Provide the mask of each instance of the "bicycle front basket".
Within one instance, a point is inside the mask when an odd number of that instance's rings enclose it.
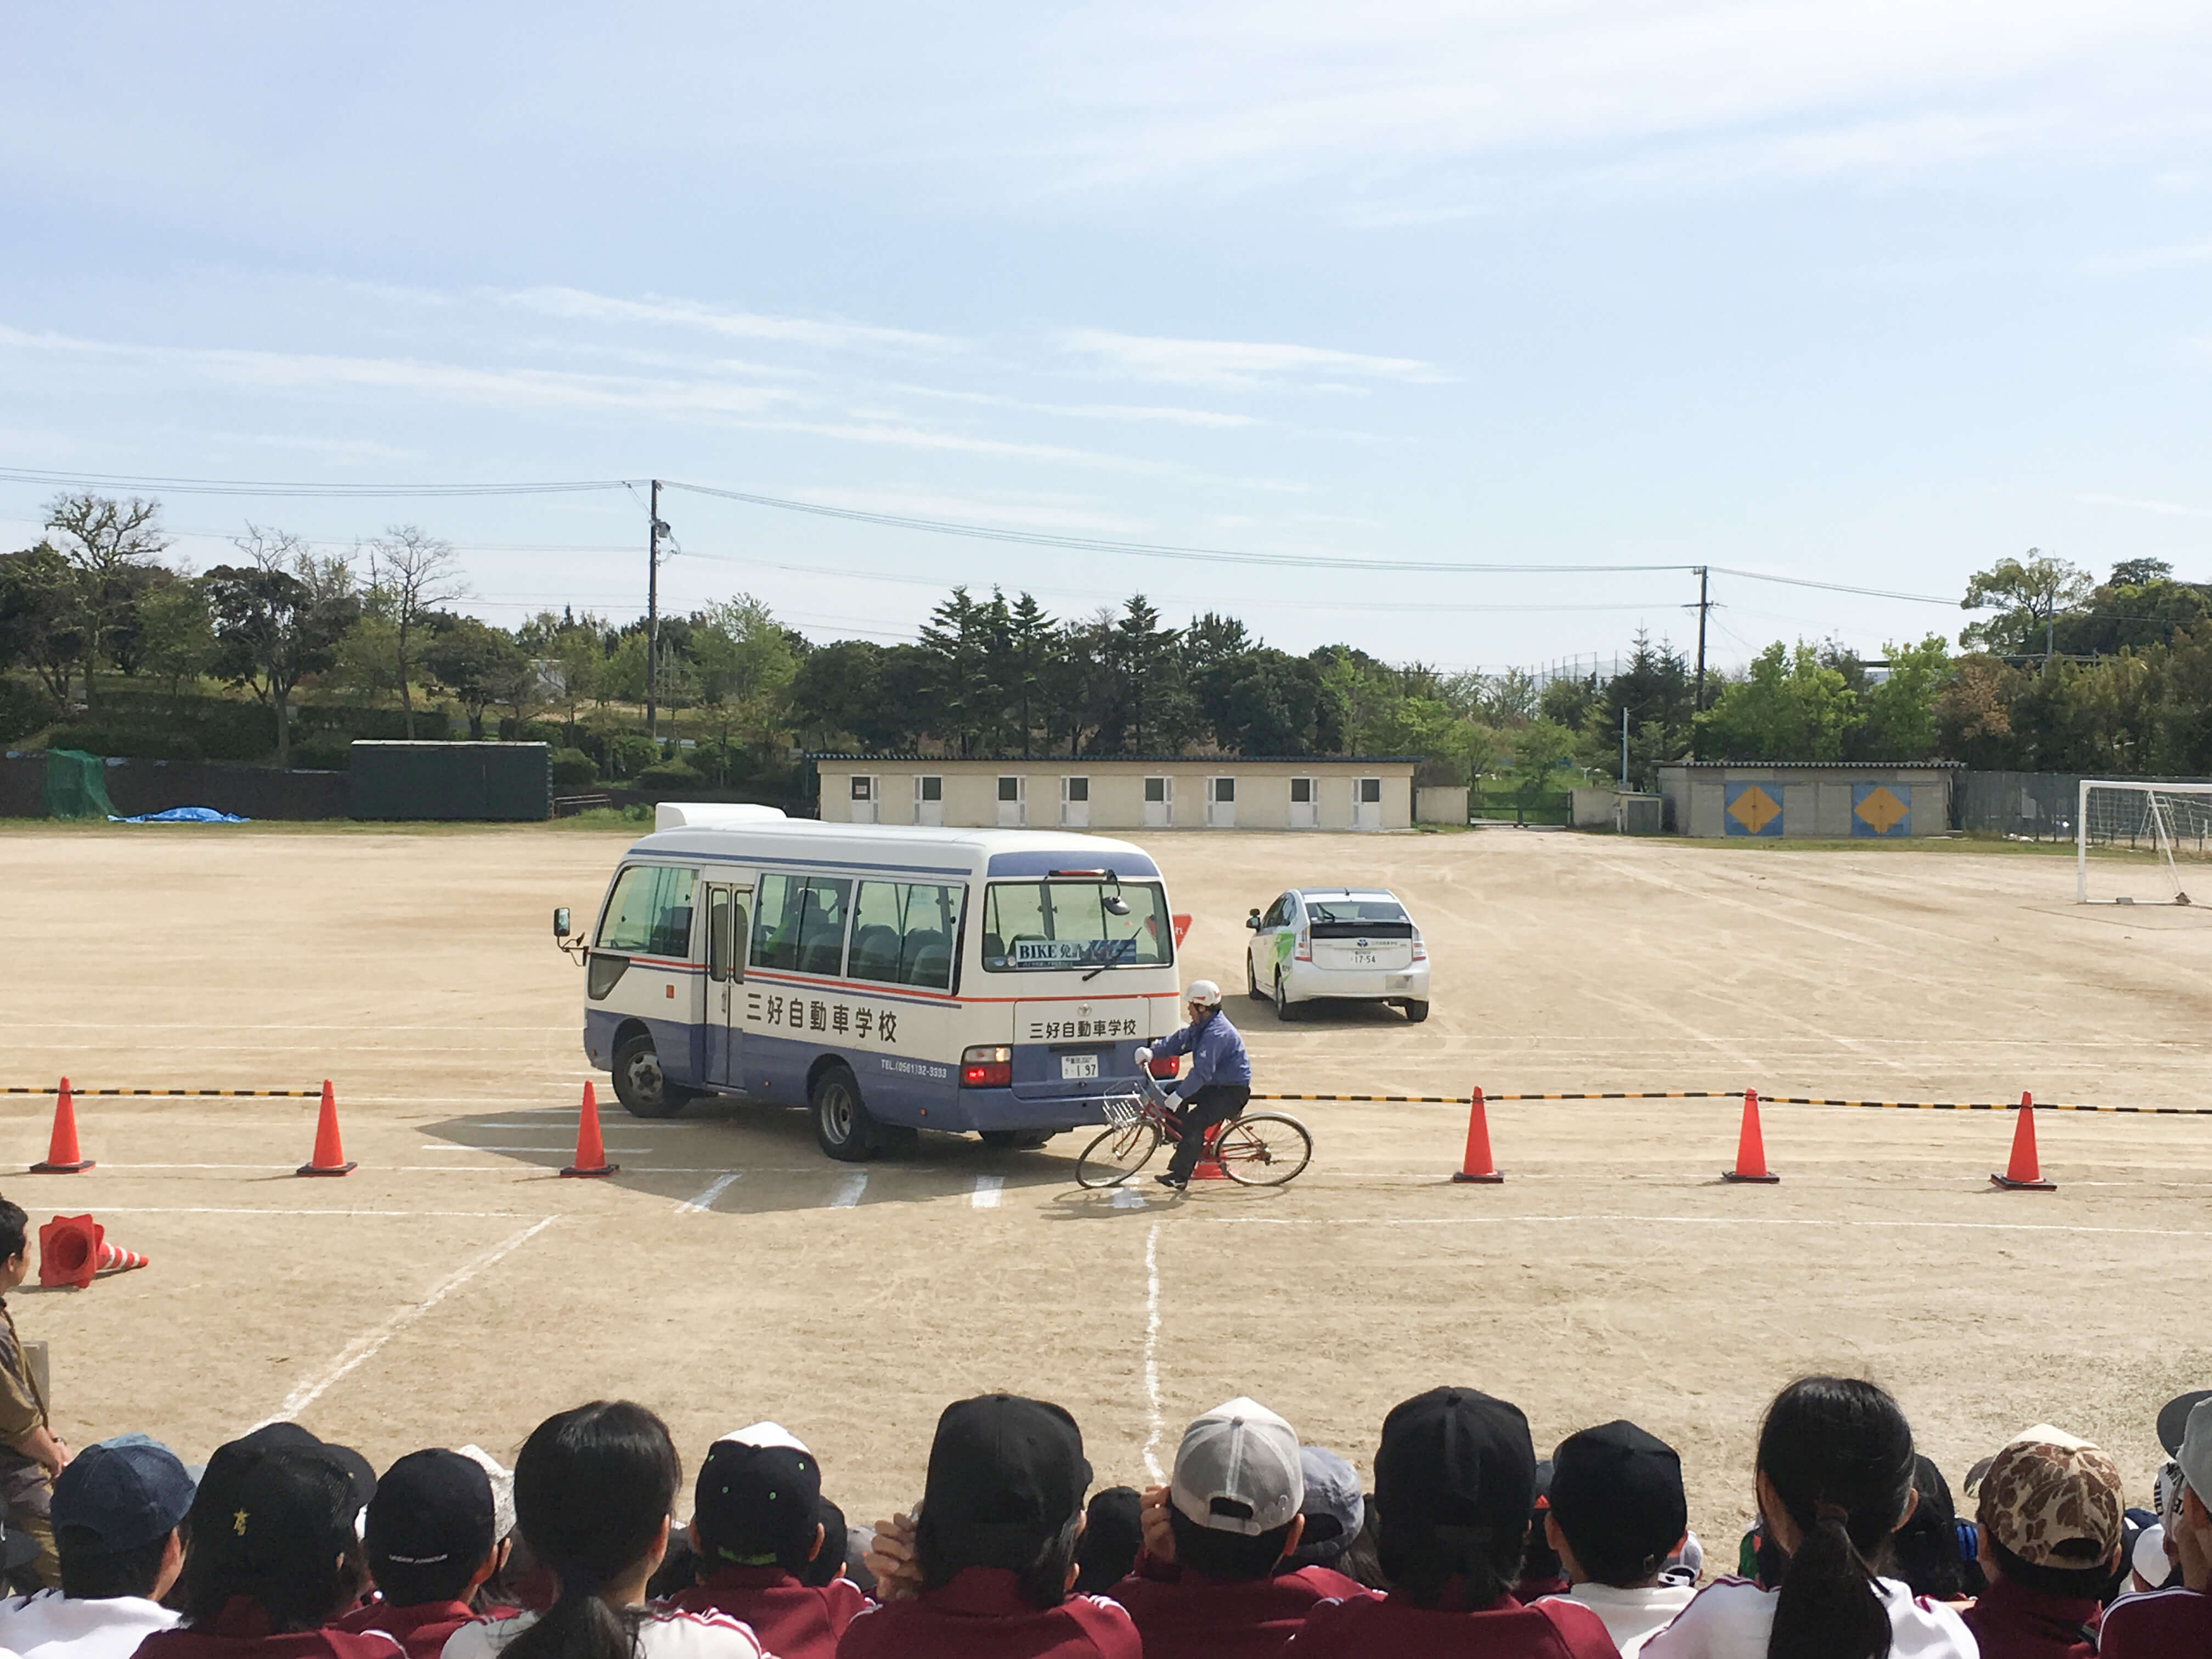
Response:
[[[1108,1097],[1102,1103],[1105,1117],[1109,1123],[1125,1125],[1137,1121],[1143,1115],[1142,1103],[1133,1094]]]

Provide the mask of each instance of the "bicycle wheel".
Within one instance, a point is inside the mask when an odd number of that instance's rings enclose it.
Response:
[[[1221,1168],[1231,1180],[1249,1186],[1280,1186],[1297,1177],[1307,1167],[1312,1154],[1311,1133],[1297,1120],[1279,1113],[1249,1114],[1224,1127],[1216,1146]]]
[[[1126,1123],[1110,1124],[1089,1144],[1079,1158],[1076,1174],[1079,1185],[1087,1188],[1104,1188],[1120,1185],[1140,1171],[1153,1155],[1161,1137],[1157,1124],[1141,1118]]]

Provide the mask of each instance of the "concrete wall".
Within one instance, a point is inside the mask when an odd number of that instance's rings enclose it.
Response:
[[[1944,834],[1949,830],[1956,769],[1949,767],[1788,767],[1716,763],[1662,766],[1661,786],[1670,827],[1676,832],[1698,837],[1901,838]]]
[[[1019,823],[1028,828],[1078,827],[1101,830],[1211,827],[1273,830],[1406,830],[1413,823],[1413,762],[1350,760],[1249,762],[1217,758],[1158,762],[1058,757],[1030,761],[879,760],[817,759],[822,817],[836,822],[866,817],[866,805],[851,799],[852,780],[857,775],[872,778],[874,822],[904,824],[918,823],[916,779],[938,779],[937,822],[958,828],[1000,825],[999,779],[1019,777],[1024,792]],[[1233,779],[1234,810],[1208,812],[1209,779]],[[1063,801],[1063,781],[1072,777],[1088,781],[1087,812]],[[1355,796],[1360,779],[1379,779],[1381,798],[1361,814]],[[1170,800],[1146,811],[1146,781],[1152,777],[1167,779]],[[1310,780],[1310,802],[1293,803],[1293,781]],[[1465,822],[1465,790],[1460,790],[1456,821]]]
[[[1469,822],[1469,789],[1462,786],[1427,786],[1417,787],[1415,819],[1418,823],[1464,825]]]

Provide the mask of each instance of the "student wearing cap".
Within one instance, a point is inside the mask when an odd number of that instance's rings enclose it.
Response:
[[[2181,1572],[2182,1585],[2124,1597],[2106,1610],[2100,1632],[2099,1652],[2106,1659],[2174,1659],[2177,1656],[2212,1654],[2212,1511],[2204,1496],[2212,1491],[2212,1399],[2201,1399],[2189,1411],[2175,1458],[2183,1476],[2177,1507],[2165,1540]]]
[[[1649,1637],[1673,1620],[1692,1600],[1693,1587],[1664,1582],[1661,1575],[1687,1531],[1687,1513],[1679,1455],[1668,1445],[1630,1422],[1615,1421],[1570,1436],[1556,1450],[1543,1526],[1571,1585],[1565,1596],[1596,1612],[1624,1659],[1634,1659]]]
[[[1305,1492],[1298,1508],[1304,1521],[1298,1544],[1287,1557],[1295,1566],[1322,1566],[1341,1571],[1340,1563],[1352,1547],[1365,1522],[1365,1503],[1357,1472],[1346,1459],[1326,1448],[1308,1444],[1300,1447],[1300,1462]]]
[[[1884,1575],[1892,1535],[1910,1516],[1916,1504],[1912,1436],[1902,1411],[1885,1391],[1869,1382],[1814,1376],[1790,1384],[1769,1407],[1757,1445],[1753,1481],[1763,1538],[1779,1555],[1778,1579],[1718,1578],[1700,1591],[1673,1622],[1647,1639],[1639,1659],[1767,1659],[1771,1656],[1817,1652],[1826,1659],[1976,1659],[1977,1644],[1955,1609],[1915,1595],[1903,1582]]]
[[[185,1555],[180,1526],[193,1501],[193,1482],[173,1451],[143,1436],[129,1435],[86,1447],[53,1483],[52,1516],[62,1586],[0,1601],[0,1645],[29,1659],[129,1659],[148,1635],[176,1626],[179,1616],[160,1604],[180,1573]]]
[[[509,1607],[479,1607],[479,1590],[504,1565],[507,1548],[497,1533],[494,1491],[481,1464],[459,1452],[432,1448],[404,1455],[387,1469],[367,1509],[364,1540],[368,1569],[379,1595],[339,1621],[346,1631],[379,1631],[398,1640],[410,1659],[435,1659],[457,1628],[477,1619],[512,1614]]]
[[[690,1613],[721,1613],[744,1621],[777,1659],[831,1659],[844,1629],[869,1603],[856,1586],[841,1577],[810,1585],[801,1575],[827,1553],[842,1561],[846,1541],[842,1516],[833,1540],[824,1523],[818,1463],[806,1447],[779,1425],[764,1421],[725,1437],[712,1445],[697,1476],[690,1534],[697,1576],[696,1585],[672,1597],[669,1605]]]
[[[655,1413],[634,1402],[596,1401],[551,1417],[532,1431],[518,1456],[514,1477],[517,1526],[522,1540],[557,1582],[557,1597],[544,1610],[459,1626],[444,1646],[444,1659],[763,1659],[765,1650],[747,1624],[724,1615],[646,1605],[645,1589],[666,1552],[680,1477],[679,1461],[665,1426]]]
[[[1255,1659],[1277,1653],[1318,1602],[1362,1593],[1356,1583],[1325,1567],[1284,1568],[1304,1534],[1304,1464],[1297,1437],[1284,1419],[1252,1400],[1239,1397],[1192,1422],[1180,1443],[1169,1486],[1146,1493],[1146,1546],[1133,1571],[1110,1592],[1128,1611],[1142,1638],[1147,1659]]]
[[[202,1476],[187,1518],[187,1548],[175,1598],[186,1622],[148,1636],[137,1650],[142,1659],[404,1659],[399,1645],[386,1634],[338,1631],[332,1623],[357,1601],[368,1582],[356,1522],[374,1487],[366,1462],[348,1449],[327,1445],[295,1425],[273,1425],[217,1449]]]
[[[58,1565],[49,1516],[52,1483],[70,1457],[65,1443],[51,1429],[46,1405],[29,1367],[3,1294],[22,1285],[31,1267],[27,1216],[20,1206],[0,1197],[0,1516],[9,1529],[28,1534],[39,1545],[33,1570],[40,1583],[50,1588],[58,1584]]]
[[[1079,1577],[1074,1589],[1079,1594],[1106,1595],[1134,1569],[1143,1542],[1143,1508],[1141,1494],[1133,1487],[1115,1486],[1093,1493],[1086,1505],[1085,1522],[1078,1547]]]
[[[1988,1586],[1963,1616],[1986,1659],[2083,1659],[2095,1651],[2094,1632],[2102,1601],[2120,1577],[2124,1561],[2122,1486],[2117,1464],[2096,1446],[2046,1424],[2027,1430],[2001,1449],[1978,1487],[1979,1559]]]
[[[1612,1659],[1616,1652],[1601,1620],[1592,1610],[1560,1597],[1524,1607],[1509,1592],[1519,1576],[1534,1498],[1536,1462],[1526,1419],[1516,1407],[1472,1389],[1439,1389],[1400,1404],[1386,1418],[1375,1464],[1380,1565],[1393,1586],[1387,1595],[1364,1592],[1317,1606],[1285,1649],[1286,1659]]]
[[[1142,1644],[1127,1612],[1110,1600],[1069,1594],[1078,1572],[1075,1558],[1091,1473],[1074,1419],[1054,1404],[997,1394],[956,1402],[942,1413],[933,1444],[920,1516],[880,1522],[868,1565],[878,1574],[880,1604],[854,1618],[838,1644],[838,1659],[1141,1659]]]

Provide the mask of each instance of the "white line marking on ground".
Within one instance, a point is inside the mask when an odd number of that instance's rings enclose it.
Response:
[[[520,1218],[525,1212],[462,1212],[437,1210],[369,1209],[327,1207],[131,1206],[101,1204],[103,1213],[158,1215],[222,1215],[293,1217],[323,1216],[343,1218]]]
[[[1165,1479],[1156,1452],[1165,1431],[1157,1369],[1157,1348],[1160,1322],[1157,1246],[1161,1223],[1155,1221],[1148,1231],[1146,1248],[1146,1328],[1144,1352],[1144,1375],[1149,1417],[1148,1437],[1142,1455],[1149,1479],[1156,1484]]]
[[[858,1205],[868,1184],[869,1176],[866,1171],[856,1171],[842,1176],[830,1200],[830,1207],[854,1207]]]
[[[2114,1227],[2066,1224],[1985,1223],[1879,1219],[1849,1218],[1790,1218],[1616,1214],[1568,1215],[1524,1215],[1399,1218],[1230,1217],[1208,1218],[1212,1224],[1417,1226],[1495,1224],[1625,1223],[1644,1222],[1669,1224],[1770,1225],[1774,1226],[1947,1230],[2047,1232],[2161,1237],[2212,1238],[2212,1231]]]
[[[477,1152],[502,1153],[535,1152],[560,1153],[574,1151],[574,1141],[549,1145],[477,1144],[427,1144],[418,1146],[418,1152],[444,1153]],[[606,1146],[603,1148],[608,1153],[627,1155],[647,1155],[656,1149]]]
[[[994,1175],[977,1175],[970,1198],[971,1206],[978,1209],[999,1207],[1005,1182],[1005,1176]]]
[[[1143,1194],[1126,1185],[1112,1188],[1112,1207],[1118,1209],[1143,1209],[1148,1206]]]
[[[395,1314],[350,1345],[330,1370],[319,1378],[294,1389],[267,1422],[291,1419],[349,1374],[369,1359],[404,1329],[441,1303],[447,1297],[554,1224],[559,1218],[548,1216],[538,1220],[475,1256],[434,1286],[422,1300]]]
[[[675,1207],[678,1214],[704,1212],[711,1209],[715,1200],[738,1179],[741,1172],[731,1171],[720,1176],[694,1199],[678,1203]]]

